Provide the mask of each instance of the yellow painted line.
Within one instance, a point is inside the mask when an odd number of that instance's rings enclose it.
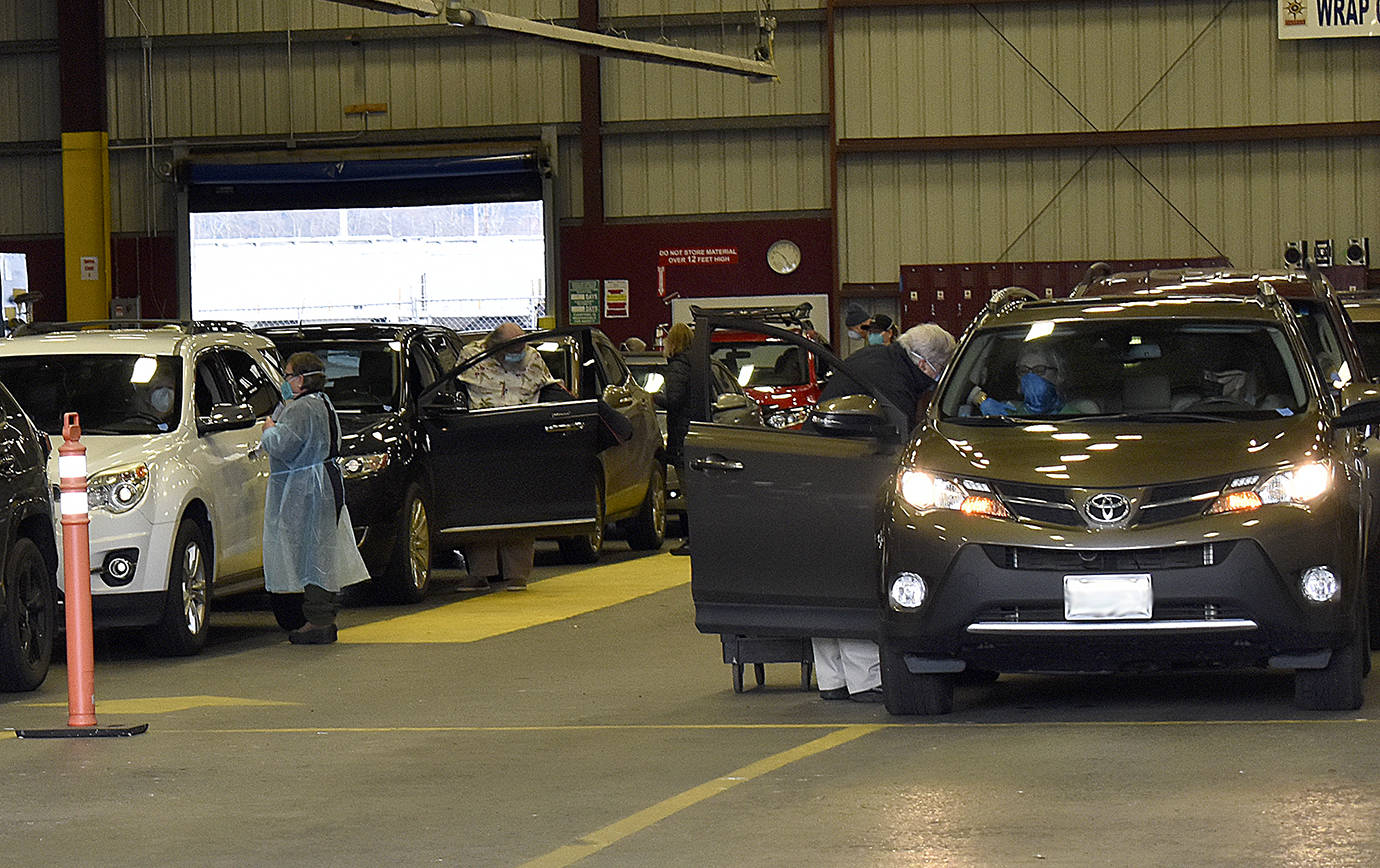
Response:
[[[791,749],[770,756],[664,800],[585,836],[576,844],[566,846],[525,864],[520,868],[562,868],[581,860],[674,814],[733,787],[761,776],[794,762],[818,754],[876,731],[882,727],[874,725],[851,725]]]
[[[298,706],[302,703],[270,700],[202,695],[186,696],[137,698],[131,699],[101,700],[95,701],[95,713],[100,714],[153,714],[173,712],[205,707]],[[67,702],[44,702],[40,703],[28,703],[26,707],[67,707]]]
[[[688,583],[690,578],[690,559],[665,553],[582,570],[534,582],[523,592],[498,591],[425,611],[339,630],[339,642],[385,644],[468,643],[581,615]]]

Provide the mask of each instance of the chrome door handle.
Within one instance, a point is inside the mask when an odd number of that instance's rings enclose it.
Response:
[[[558,423],[545,424],[544,431],[548,433],[568,433],[583,430],[584,426],[584,422],[578,422]]]
[[[690,460],[690,468],[697,470],[715,470],[735,472],[743,470],[744,466],[742,462],[715,455],[702,458],[698,458]]]

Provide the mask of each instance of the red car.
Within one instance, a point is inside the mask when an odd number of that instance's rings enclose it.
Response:
[[[716,331],[713,337],[714,346],[712,357],[725,365],[748,394],[761,408],[764,421],[774,429],[800,428],[820,396],[826,372],[817,356],[797,346],[763,334],[751,332]],[[809,316],[812,307],[808,302],[797,306],[732,309],[713,309],[713,313],[747,317],[809,335],[814,331]],[[692,314],[698,315],[700,308],[692,306]]]

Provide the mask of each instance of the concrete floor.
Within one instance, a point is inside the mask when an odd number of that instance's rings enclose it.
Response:
[[[149,660],[127,635],[99,637],[95,688],[101,724],[148,722],[147,734],[121,739],[20,739],[0,730],[0,864],[124,865],[811,866],[876,865],[1372,865],[1380,860],[1380,683],[1359,713],[1298,713],[1287,675],[1256,673],[1126,677],[1004,677],[993,686],[960,688],[954,714],[938,719],[892,719],[880,706],[824,701],[801,690],[795,665],[768,665],[766,687],[736,696],[716,638],[694,632],[685,558],[632,555],[617,542],[598,568],[569,577],[570,567],[540,566],[526,594],[458,591],[449,572],[421,607],[349,607],[341,617],[341,644],[300,648],[284,642],[262,600],[246,599],[212,617],[211,647],[195,659]],[[0,695],[0,728],[53,727],[66,724],[65,670],[59,665],[35,694]],[[559,612],[563,583],[609,578],[596,610],[519,629],[525,610]],[[424,629],[438,642],[381,641]],[[591,593],[572,583],[564,599]]]

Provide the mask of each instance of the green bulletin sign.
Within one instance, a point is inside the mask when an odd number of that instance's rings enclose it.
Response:
[[[569,321],[571,325],[597,325],[600,321],[600,282],[596,280],[569,280],[568,288]]]

